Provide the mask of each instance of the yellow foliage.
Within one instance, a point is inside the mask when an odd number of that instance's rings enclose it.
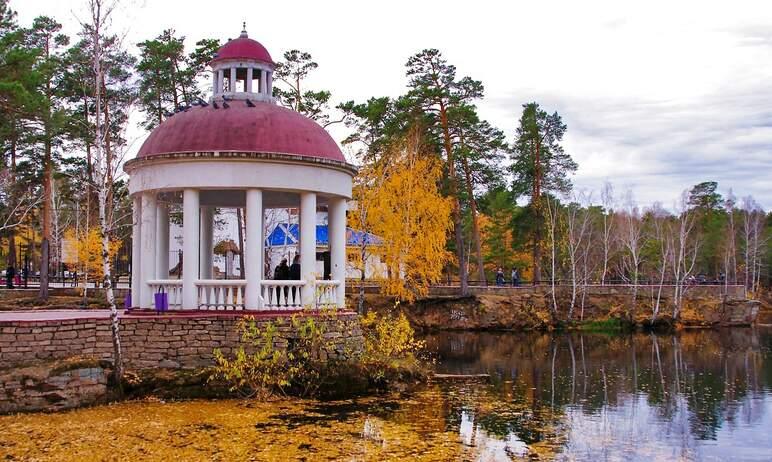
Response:
[[[382,282],[382,293],[410,301],[427,294],[429,285],[440,280],[443,267],[449,257],[445,248],[447,235],[452,225],[450,217],[451,201],[442,196],[437,186],[442,174],[440,161],[434,156],[421,152],[418,133],[414,133],[393,147],[384,158],[389,161],[364,166],[360,171],[354,189],[355,205],[349,215],[349,227],[375,234],[383,241],[369,251],[379,255],[387,270],[387,274]]]
[[[70,230],[65,235],[65,239],[75,239],[77,243],[77,251],[79,263],[78,273],[87,273],[89,279],[94,280],[102,279],[104,275],[102,256],[102,244],[100,234],[98,229],[92,229],[87,235],[85,234],[75,238],[74,232]],[[121,243],[119,240],[112,240],[109,244],[109,255],[111,262],[119,250]]]
[[[370,311],[366,315],[362,316],[360,321],[365,331],[365,352],[369,357],[398,358],[420,351],[425,347],[425,342],[415,339],[415,332],[405,315],[401,312],[397,315],[378,316],[374,311]]]

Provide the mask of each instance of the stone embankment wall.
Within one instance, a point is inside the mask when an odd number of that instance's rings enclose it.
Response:
[[[177,315],[165,316],[128,316],[120,319],[122,349],[126,367],[130,369],[161,368],[190,369],[212,365],[214,348],[218,348],[226,355],[231,353],[241,344],[237,324],[241,316],[232,314],[201,314],[194,316]],[[35,321],[0,321],[0,368],[7,368],[38,361],[54,360],[78,356],[100,359],[112,359],[113,353],[109,319],[85,319]],[[340,313],[324,317],[318,317],[317,321],[324,324],[325,334],[334,343],[334,351],[329,351],[330,355],[343,355],[346,349],[362,347],[362,333],[354,313]],[[288,319],[277,321],[280,317],[260,315],[256,320],[259,326],[264,326],[269,322],[280,323],[277,347],[285,346],[296,334]]]
[[[111,371],[110,363],[96,361],[80,361],[72,363],[57,361],[25,367],[0,371],[0,413],[31,411],[57,411],[105,401],[109,395],[108,381]]]
[[[53,411],[103,402],[108,399],[111,392],[108,382],[112,367],[113,349],[109,318],[82,318],[38,321],[0,321],[0,413],[43,410]],[[242,345],[237,323],[243,316],[235,313],[196,313],[191,315],[139,315],[120,318],[122,350],[126,368],[134,371],[166,369],[170,370],[195,369],[213,365],[213,353],[216,348],[229,355]],[[347,312],[320,316],[308,313],[300,316],[314,316],[332,345],[327,356],[341,356],[361,349],[363,344],[362,332],[355,314]],[[277,348],[283,348],[298,335],[287,316],[259,314],[255,318],[257,325],[263,329],[269,321],[277,325],[278,333],[274,341]]]

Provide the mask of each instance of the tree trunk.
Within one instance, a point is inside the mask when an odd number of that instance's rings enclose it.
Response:
[[[541,194],[540,147],[541,143],[539,139],[535,144],[534,161],[534,183],[532,191],[531,203],[534,213],[534,218],[535,226],[533,238],[532,258],[533,272],[533,284],[536,285],[541,282],[541,260],[542,256],[541,252],[542,230],[543,225],[542,221],[541,206],[540,200]]]
[[[15,175],[16,169],[16,148],[17,144],[16,125],[15,120],[12,125],[13,129],[11,134],[10,153],[10,173],[13,179],[12,183],[15,189],[16,181]],[[17,265],[15,231],[14,227],[11,227],[8,231],[8,240],[9,250],[7,262],[7,266],[13,266],[17,268],[22,265]]]
[[[541,247],[542,235],[541,225],[539,223],[541,219],[539,207],[535,207],[534,211],[535,213],[535,220],[537,223],[534,232],[532,247],[533,282],[534,285],[538,285],[541,281],[541,267],[542,251]]]
[[[13,266],[18,269],[19,265],[17,263],[16,248],[15,231],[13,227],[8,230],[8,240],[9,252],[7,258],[7,266]]]
[[[461,214],[457,188],[457,181],[448,120],[446,107],[441,102],[440,107],[440,118],[444,140],[444,147],[446,152],[448,169],[449,183],[449,191],[452,198],[452,212],[457,259],[459,267],[460,291],[460,295],[464,296],[468,295],[468,276],[465,263],[465,252],[463,239]]]
[[[361,269],[360,282],[358,303],[357,312],[361,315],[365,314],[364,306],[365,298],[365,286],[366,272],[365,274],[366,266],[366,249],[365,244],[366,238],[363,237],[363,241],[361,249],[362,268]]]
[[[49,270],[51,227],[52,205],[52,180],[51,149],[51,141],[46,134],[44,161],[44,175],[43,184],[44,188],[42,218],[42,231],[41,254],[39,300],[48,300]]]
[[[463,164],[466,182],[466,187],[470,202],[472,222],[473,242],[475,248],[478,273],[478,280],[483,282],[484,285],[487,285],[487,281],[485,273],[484,260],[482,252],[477,207],[473,192],[474,192],[473,183],[469,166],[468,160],[465,156],[463,159]]]
[[[48,299],[48,281],[49,259],[49,240],[44,238],[41,243],[41,254],[39,298],[44,301]]]

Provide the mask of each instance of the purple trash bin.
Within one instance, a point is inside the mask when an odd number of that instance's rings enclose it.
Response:
[[[168,310],[168,294],[164,292],[161,292],[154,294],[155,307],[157,312],[162,312]]]
[[[131,310],[132,306],[131,293],[128,293],[124,298],[124,308],[127,310]]]

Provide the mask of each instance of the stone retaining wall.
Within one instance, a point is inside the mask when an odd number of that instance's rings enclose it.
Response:
[[[0,414],[5,413],[46,410],[44,411],[54,411],[72,408],[107,401],[109,393],[108,381],[111,371],[109,363],[96,361],[75,363],[58,361],[15,369],[0,372]]]
[[[236,324],[242,315],[231,313],[204,313],[195,315],[171,315],[163,316],[151,315],[129,316],[120,319],[122,349],[126,367],[130,369],[156,368],[160,367],[189,369],[211,365],[215,347],[229,355],[241,343]],[[80,318],[68,320],[24,321],[0,321],[0,368],[7,368],[35,362],[81,356],[99,359],[112,359],[113,353],[109,320]],[[334,340],[334,351],[329,351],[329,355],[343,355],[345,348],[362,348],[362,334],[354,313],[346,312],[327,317],[318,317],[318,322],[325,324],[326,336]],[[282,319],[284,324],[279,327],[278,347],[284,345],[295,335],[286,316],[261,314],[256,319],[259,326]]]

